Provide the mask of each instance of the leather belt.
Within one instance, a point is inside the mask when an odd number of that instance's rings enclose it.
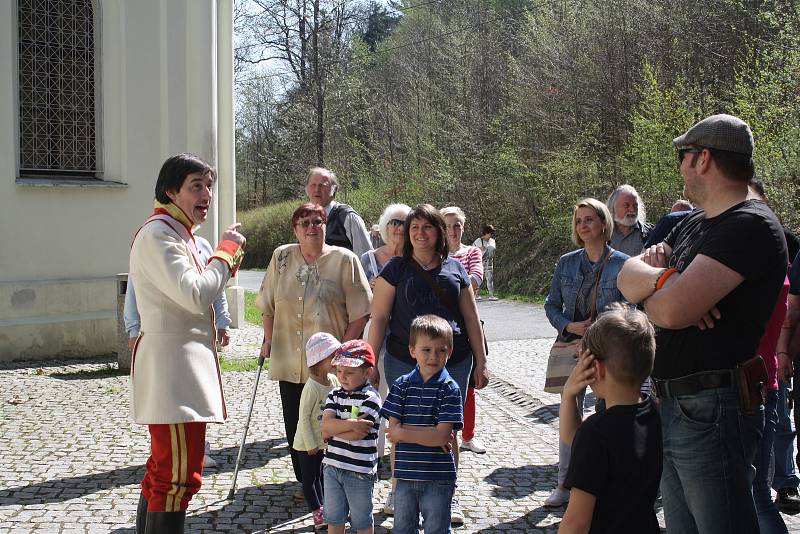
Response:
[[[697,373],[673,379],[665,380],[653,378],[652,381],[656,395],[660,398],[672,398],[680,396],[694,395],[704,390],[719,388],[726,388],[731,387],[735,383],[732,370],[717,370]]]

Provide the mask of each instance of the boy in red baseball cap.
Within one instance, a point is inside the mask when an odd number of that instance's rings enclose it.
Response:
[[[343,534],[348,515],[352,526],[360,534],[373,533],[373,488],[376,480],[377,450],[377,440],[379,428],[381,401],[378,391],[369,383],[368,378],[376,360],[372,347],[363,340],[352,340],[344,343],[338,348],[332,362],[336,368],[337,378],[342,385],[329,393],[322,420],[322,436],[328,440],[326,455],[323,461],[324,495],[324,515],[331,534]]]

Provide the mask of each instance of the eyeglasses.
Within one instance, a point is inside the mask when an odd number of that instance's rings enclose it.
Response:
[[[315,227],[319,227],[323,226],[324,222],[321,218],[316,219],[312,220],[305,219],[296,221],[296,226],[300,226],[305,229],[311,226]]]
[[[391,219],[388,223],[388,225],[395,226],[403,226],[405,225],[405,221],[404,220],[396,219]]]
[[[694,147],[692,148],[685,148],[679,149],[677,153],[678,161],[679,165],[681,165],[685,156],[685,154],[689,153],[694,154],[700,153],[705,149],[701,147]]]

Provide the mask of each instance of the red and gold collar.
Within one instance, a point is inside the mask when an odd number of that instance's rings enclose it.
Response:
[[[190,218],[185,213],[183,210],[173,203],[164,204],[156,200],[154,203],[154,214],[161,214],[169,216],[177,220],[186,227],[190,234],[193,234],[193,224]]]

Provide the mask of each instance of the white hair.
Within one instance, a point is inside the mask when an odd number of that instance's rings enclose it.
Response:
[[[411,209],[408,205],[400,203],[391,204],[386,207],[379,218],[379,228],[381,237],[385,243],[388,243],[388,225],[394,214],[400,212],[407,216]]]
[[[636,200],[638,206],[637,221],[643,224],[646,222],[646,208],[637,190],[632,186],[628,184],[624,184],[617,187],[609,196],[606,204],[613,218],[615,218],[615,214],[614,205],[620,193],[626,193],[631,194]]]

